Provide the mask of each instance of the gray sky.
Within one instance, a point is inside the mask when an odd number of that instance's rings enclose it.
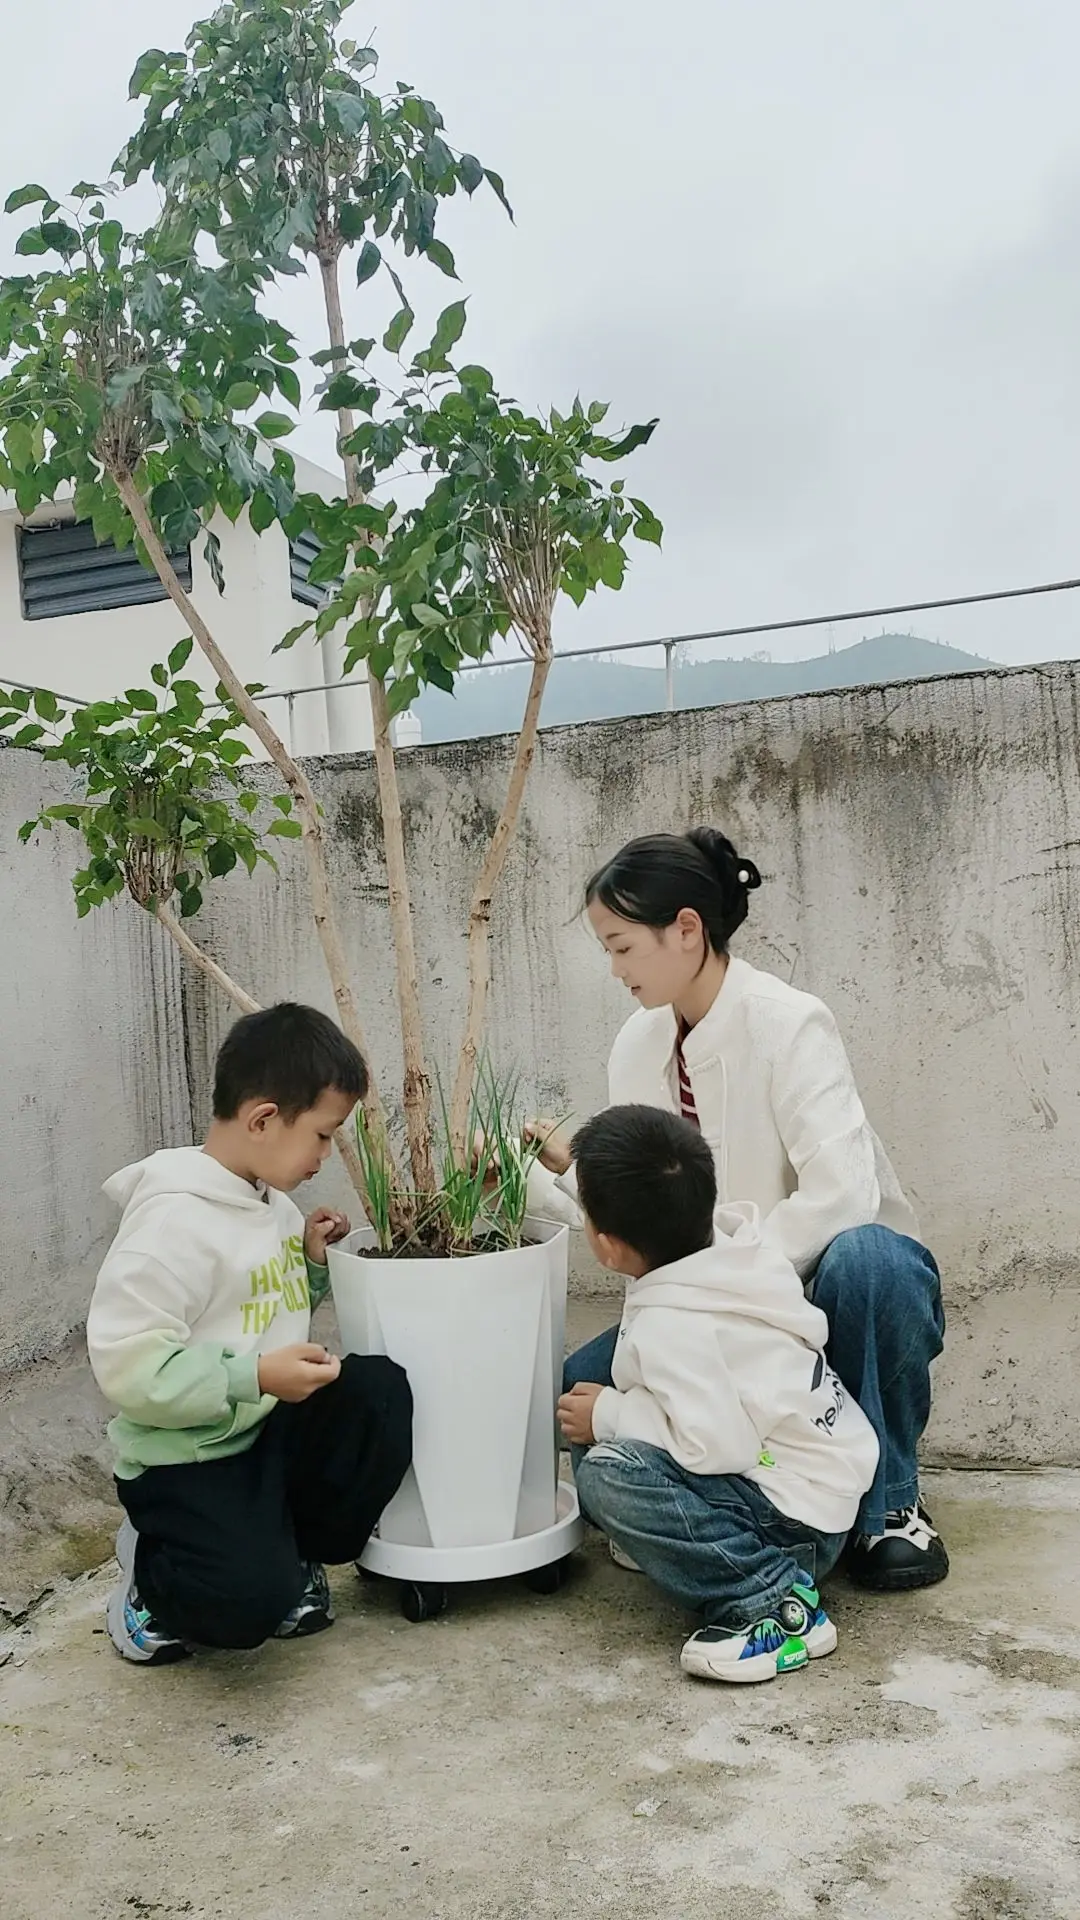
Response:
[[[667,525],[663,554],[639,547],[626,589],[562,620],[559,645],[584,645],[1080,575],[1076,474],[1080,404],[1080,117],[1076,110],[1080,9],[1065,0],[717,0],[545,0],[541,7],[487,0],[356,0],[355,31],[377,20],[384,79],[409,79],[442,106],[452,139],[503,172],[518,220],[511,228],[492,201],[452,208],[444,226],[471,301],[470,353],[492,366],[502,388],[533,404],[603,396],[623,418],[662,417],[653,445],[634,462],[633,480]],[[52,0],[47,9],[11,8],[0,91],[0,184],[37,178],[62,187],[104,171],[132,120],[125,82],[143,47],[178,45],[203,8],[184,0]],[[1010,662],[1080,655],[1080,594],[890,622]],[[281,312],[309,347],[318,341],[315,294],[290,288]],[[824,651],[824,635],[798,634],[761,641],[779,658]],[[433,313],[452,293],[436,273],[414,267],[411,283]],[[327,424],[313,420],[294,443],[317,459],[331,456]],[[878,628],[837,627],[837,646]],[[365,330],[364,292],[353,301],[356,331]]]

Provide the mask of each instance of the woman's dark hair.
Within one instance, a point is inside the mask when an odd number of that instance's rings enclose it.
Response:
[[[691,909],[699,915],[710,947],[718,953],[726,952],[731,937],[747,918],[749,893],[761,885],[761,876],[753,862],[738,855],[732,842],[713,828],[699,827],[683,835],[658,834],[632,840],[593,875],[586,886],[586,907],[596,900],[623,919],[659,930],[673,924],[681,910]]]
[[[281,1003],[239,1019],[228,1032],[217,1057],[213,1099],[214,1117],[224,1120],[233,1119],[247,1100],[272,1101],[289,1123],[316,1106],[324,1094],[332,1090],[357,1101],[368,1091],[368,1071],[361,1054],[336,1023],[318,1009],[291,1003]]]
[[[643,1257],[651,1269],[667,1266],[712,1244],[717,1185],[713,1152],[697,1129],[678,1116],[648,1105],[624,1105],[606,1109],[578,1130],[572,1145],[579,1198],[596,1231],[616,1237]]]

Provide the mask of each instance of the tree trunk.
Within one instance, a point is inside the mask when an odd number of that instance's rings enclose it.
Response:
[[[464,1165],[472,1144],[466,1139],[470,1102],[485,1019],[490,977],[490,921],[493,894],[504,869],[535,751],[541,706],[552,659],[550,642],[534,660],[526,705],[505,800],[473,892],[468,929],[468,996],[466,1018],[451,1102],[450,1127],[452,1150],[457,1165]]]
[[[374,730],[374,746],[389,894],[389,911],[395,961],[404,1072],[403,1105],[414,1188],[418,1194],[433,1195],[437,1185],[433,1163],[430,1082],[425,1066],[423,1029],[411,903],[405,855],[403,820],[385,683],[368,668],[368,679]],[[336,257],[319,257],[330,346],[341,350],[346,346]],[[347,499],[352,506],[362,501],[356,459],[344,446],[355,430],[355,415],[347,408],[338,411],[338,438],[345,474]],[[340,369],[341,359],[331,363]]]
[[[260,1004],[242,988],[192,939],[167,906],[159,902],[154,909],[155,917],[188,962],[223,991],[243,1015],[261,1011]],[[370,1205],[362,1165],[355,1143],[342,1127],[335,1132],[335,1143],[351,1182],[367,1215],[370,1219]]]
[[[117,473],[112,476],[161,582],[247,725],[259,740],[287,784],[302,825],[313,913],[342,1028],[368,1062],[370,1057],[353,996],[331,892],[319,804],[309,782],[226,658],[180,581],[159,538],[147,506],[130,473]],[[369,1067],[369,1091],[363,1104],[372,1130],[385,1141],[387,1137],[386,1115]]]

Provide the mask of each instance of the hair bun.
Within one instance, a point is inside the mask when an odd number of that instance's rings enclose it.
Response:
[[[701,852],[724,882],[742,887],[748,892],[758,889],[762,883],[760,872],[752,861],[739,856],[732,842],[715,828],[699,826],[688,831],[685,838]]]

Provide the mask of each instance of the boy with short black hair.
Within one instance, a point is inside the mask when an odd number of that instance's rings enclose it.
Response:
[[[225,1038],[216,1066],[212,1122],[204,1146],[160,1151],[111,1178],[104,1190],[124,1208],[120,1228],[98,1276],[86,1328],[91,1364],[101,1389],[118,1411],[110,1426],[118,1493],[127,1515],[116,1545],[122,1576],[106,1610],[110,1637],[123,1658],[148,1665],[181,1659],[197,1646],[251,1648],[268,1638],[308,1636],[333,1624],[324,1564],[357,1559],[411,1458],[411,1395],[403,1370],[382,1356],[337,1358],[309,1340],[311,1310],[329,1290],[325,1249],[350,1231],[346,1216],[321,1208],[305,1220],[287,1194],[316,1174],[369,1081],[363,1058],[332,1019],[309,1007],[283,1003],[239,1020]]]
[[[716,1175],[711,1147],[687,1121],[652,1106],[611,1107],[583,1127],[573,1143],[578,1193],[592,1250],[604,1266],[629,1278],[610,1382],[578,1383],[559,1403],[560,1425],[573,1450],[582,1508],[611,1539],[614,1557],[640,1570],[706,1622],[682,1647],[682,1668],[699,1677],[732,1682],[766,1681],[835,1650],[837,1631],[820,1604],[816,1584],[838,1560],[877,1464],[877,1441],[870,1424],[825,1361],[826,1318],[806,1300],[796,1271],[783,1254],[761,1242],[756,1208],[730,1205],[716,1212]]]

